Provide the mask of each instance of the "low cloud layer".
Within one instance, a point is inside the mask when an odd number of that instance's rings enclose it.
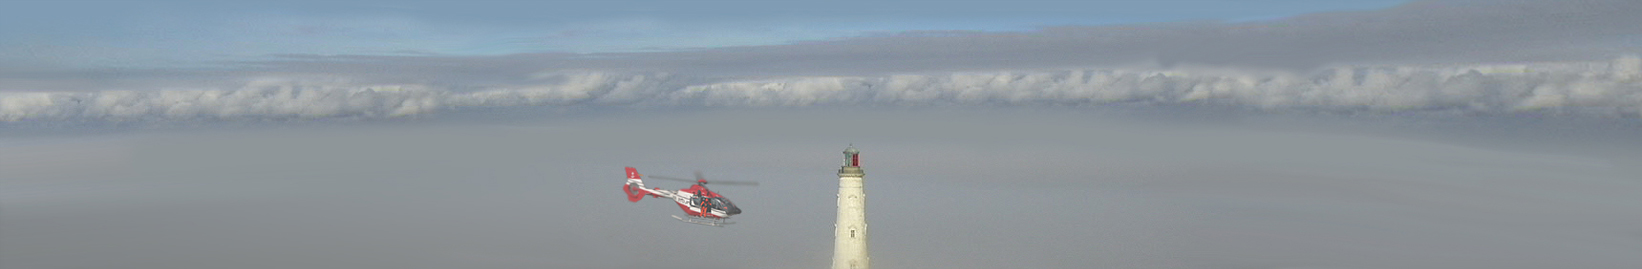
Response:
[[[1004,72],[968,72],[849,77],[796,77],[756,80],[711,81],[662,73],[573,72],[538,75],[543,84],[506,86],[477,90],[453,89],[430,85],[365,85],[335,80],[260,80],[232,90],[190,90],[0,93],[0,121],[58,121],[203,120],[403,117],[469,107],[555,106],[744,107],[918,105],[1051,105],[1084,106],[1116,103],[1218,105],[1263,110],[1291,110],[1334,113],[1432,111],[1471,114],[1546,113],[1598,116],[1642,116],[1642,60],[1630,55],[1609,61],[1466,66],[1342,66],[1306,73],[1180,67],[1167,69],[1090,69]]]

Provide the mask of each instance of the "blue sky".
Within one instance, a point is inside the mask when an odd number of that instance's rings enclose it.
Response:
[[[1239,21],[1272,19],[1317,12],[1380,9],[1403,3],[1399,0],[1311,1],[1296,0],[1050,1],[1037,0],[1004,2],[960,1],[822,1],[800,2],[747,1],[576,1],[548,2],[524,1],[414,1],[362,1],[335,3],[327,1],[217,2],[33,1],[9,4],[0,17],[0,60],[37,69],[132,68],[205,66],[215,62],[253,60],[276,54],[365,55],[494,55],[541,52],[585,53],[659,51],[754,45],[767,45],[912,31],[972,30],[977,31],[1027,31],[1046,26],[1135,24],[1182,21]]]
[[[1386,1],[1200,1],[1007,2],[829,2],[825,3],[701,2],[686,4],[662,2],[298,3],[44,3],[0,13],[0,120],[289,117],[400,117],[470,106],[616,105],[719,105],[786,106],[888,104],[1103,104],[1128,102],[1209,103],[1255,108],[1361,112],[1586,113],[1580,115],[1642,115],[1641,75],[1642,2],[1623,0],[1537,1],[1430,0],[1405,3]],[[274,90],[309,94],[263,94]]]

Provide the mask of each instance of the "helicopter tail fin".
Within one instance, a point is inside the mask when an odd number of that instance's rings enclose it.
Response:
[[[626,194],[629,201],[632,202],[637,202],[643,198],[646,194],[643,190],[642,175],[637,172],[635,168],[631,167],[626,167],[627,180],[627,184],[624,184],[623,189]]]
[[[625,167],[626,171],[627,177],[630,181],[633,180],[640,180],[642,176],[642,175],[637,172],[636,168],[630,167]]]

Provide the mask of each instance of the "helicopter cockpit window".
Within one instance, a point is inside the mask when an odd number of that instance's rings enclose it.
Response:
[[[713,208],[722,210],[728,208],[733,204],[727,199],[719,197],[714,197],[716,198],[711,198],[711,203]]]

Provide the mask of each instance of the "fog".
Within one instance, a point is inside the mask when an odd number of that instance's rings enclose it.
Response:
[[[869,15],[820,12],[799,6],[860,9],[831,2],[780,7],[731,2],[688,8],[750,15],[700,18],[700,12],[648,6],[659,18],[631,18],[630,2],[612,10],[565,9],[585,20],[683,26],[599,37],[600,25],[559,24],[528,7],[492,15],[493,4],[282,7],[147,3],[142,9],[103,4],[39,5],[12,19],[26,31],[1,37],[0,74],[0,268],[821,268],[830,264],[837,168],[846,145],[862,150],[873,266],[893,268],[1642,268],[1642,73],[1642,2],[1619,0],[1532,1],[1424,0],[1376,10],[1354,10],[1329,2],[1332,12],[1265,18],[1295,8],[1286,3],[1178,3],[1174,11],[1116,3],[1100,12],[1043,3],[980,9],[994,3],[960,3],[927,10],[923,2],[870,7]],[[761,187],[713,187],[745,211],[724,228],[679,223],[677,205],[657,198],[631,203],[619,191],[626,165],[651,175],[687,176],[698,170],[711,179],[760,181]],[[1104,23],[1003,30],[997,19],[1025,15],[1070,14]],[[965,24],[909,27],[936,31],[865,32],[857,26],[908,23],[921,16]],[[1126,20],[1101,14],[1169,14],[1177,11],[1237,21]],[[635,51],[620,48],[683,37],[699,42]],[[683,182],[650,182],[655,187],[683,188]],[[580,32],[603,42],[576,41]]]
[[[0,268],[822,268],[830,262],[837,166],[843,149],[852,143],[863,152],[873,264],[881,268],[1631,268],[1642,266],[1642,183],[1635,120],[1499,119],[1292,115],[1175,109],[1024,109],[933,107],[681,110],[645,109],[595,113],[473,111],[407,121],[340,121],[331,123],[110,129],[41,134],[13,130],[0,137]],[[761,187],[715,186],[745,211],[724,228],[690,225],[667,217],[681,213],[673,203],[652,198],[630,204],[620,192],[624,165],[652,175],[686,176],[698,169],[711,179],[760,181]],[[681,188],[683,183],[653,182],[656,187]]]

